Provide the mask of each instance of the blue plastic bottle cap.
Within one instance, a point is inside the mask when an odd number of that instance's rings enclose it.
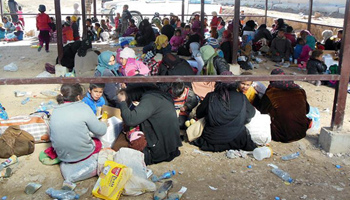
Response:
[[[2,200],[6,200],[7,198],[7,196],[3,196],[2,199]]]
[[[289,178],[288,181],[288,183],[292,183],[294,180],[291,178]]]
[[[251,169],[253,167],[250,165],[248,165],[247,168]]]
[[[298,157],[300,154],[298,151],[297,153]]]
[[[280,200],[280,197],[275,197],[275,200]]]
[[[171,171],[172,175],[175,175],[177,173],[175,172],[177,171],[173,170]]]
[[[335,165],[337,166],[335,167],[339,169],[343,167],[340,165]]]
[[[75,199],[79,199],[80,197],[80,195],[76,194]]]

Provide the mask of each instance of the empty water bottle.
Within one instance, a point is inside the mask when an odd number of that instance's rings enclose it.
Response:
[[[291,160],[296,158],[299,157],[300,153],[298,152],[288,155],[282,157],[282,160],[287,161],[287,160]]]
[[[24,99],[21,103],[23,105],[24,105],[30,101],[30,98],[28,97]]]
[[[272,172],[286,182],[291,183],[293,182],[293,180],[288,173],[278,168],[274,168],[273,167]]]
[[[164,182],[154,193],[154,198],[152,199],[157,200],[162,200],[166,198],[169,190],[171,189],[173,185],[173,181],[171,180]]]
[[[155,174],[152,178],[152,181],[155,182],[157,182],[163,179],[167,179],[170,178],[176,174],[176,171],[174,170],[167,172],[162,175],[159,177],[158,178]]]
[[[50,188],[46,190],[46,194],[47,194],[53,198],[56,199],[61,200],[65,199],[70,200],[79,199],[79,195],[74,192],[75,191],[65,190],[56,190],[52,188]]]
[[[46,103],[44,102],[42,102],[37,110],[38,111],[46,111],[52,109],[53,109],[56,104],[52,101],[50,101]]]

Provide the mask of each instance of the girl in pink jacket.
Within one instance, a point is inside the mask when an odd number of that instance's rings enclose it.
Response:
[[[182,45],[183,45],[184,41],[184,39],[182,35],[181,34],[181,30],[177,30],[176,29],[175,34],[171,39],[170,42],[171,47],[172,46],[171,50],[174,52],[177,52],[178,48]]]

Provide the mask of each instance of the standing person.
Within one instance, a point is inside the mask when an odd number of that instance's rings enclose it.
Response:
[[[89,18],[91,19],[91,10],[92,0],[87,0],[85,1],[86,13],[87,13]]]
[[[8,0],[8,4],[10,11],[12,20],[12,24],[13,23],[15,24],[18,20],[18,14],[17,16],[18,8],[18,3],[14,0]]]
[[[57,96],[57,101],[59,105],[54,109],[50,119],[50,137],[52,144],[52,146],[55,150],[59,159],[64,162],[78,162],[86,159],[99,152],[102,147],[101,141],[90,136],[91,132],[95,136],[102,136],[106,133],[107,129],[106,125],[98,120],[88,105],[81,101],[83,90],[80,84],[63,84],[60,90],[61,94]]]
[[[219,23],[218,17],[217,16],[217,12],[213,11],[212,13],[213,17],[211,23],[210,22],[211,32],[211,36],[212,38],[216,38],[217,39],[218,37],[217,30]]]
[[[77,18],[74,14],[71,18],[72,22],[72,25],[71,25],[73,32],[73,37],[74,41],[76,41],[80,40],[79,28],[78,25]]]
[[[49,51],[50,33],[49,33],[51,29],[49,25],[50,22],[51,24],[50,16],[45,13],[46,9],[45,5],[39,5],[39,7],[38,11],[40,12],[36,17],[36,24],[37,30],[39,30],[40,31],[39,36],[39,45],[38,52],[40,52],[42,48],[44,43],[45,43],[45,48],[46,52],[50,52]]]
[[[23,22],[22,23],[23,27],[25,26],[24,18],[22,14],[23,14],[22,7],[23,6],[18,6],[18,10],[17,15],[18,13],[19,21]]]
[[[63,44],[69,43],[73,41],[74,41],[73,30],[68,22],[66,22],[65,21],[64,26],[62,29]]]
[[[236,83],[225,83],[217,82],[215,86],[214,92],[208,93],[202,102],[197,108],[196,113],[197,118],[205,118],[205,124],[203,132],[201,136],[192,143],[197,146],[202,150],[207,151],[220,152],[231,149],[241,149],[247,151],[255,150],[256,146],[252,140],[248,130],[245,126],[255,115],[255,110],[246,97],[241,93],[236,91]]]
[[[301,139],[305,137],[310,124],[311,120],[306,117],[307,113],[309,113],[309,106],[306,95],[305,91],[292,81],[270,81],[270,84],[260,102],[260,107],[258,110],[263,114],[269,114],[271,118],[271,132],[272,140],[286,143],[296,141]],[[277,68],[272,71],[270,75],[285,75],[282,69]]]
[[[86,22],[87,32],[87,38],[90,42],[93,41],[94,41],[94,26],[93,28],[91,19],[86,19],[86,20],[85,24]]]
[[[122,18],[122,23],[121,32],[119,33],[124,34],[128,26],[129,21],[132,17],[131,14],[128,9],[129,7],[128,5],[124,5],[123,7]]]
[[[73,7],[74,9],[74,14],[77,18],[76,23],[77,21],[78,29],[79,30],[80,28],[79,24],[80,26],[80,19],[81,21],[80,14],[81,14],[79,10],[78,11],[79,5],[78,3],[74,3]]]

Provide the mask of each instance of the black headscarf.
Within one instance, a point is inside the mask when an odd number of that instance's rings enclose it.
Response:
[[[286,90],[293,89],[298,89],[301,87],[293,82],[295,81],[270,81],[270,83],[269,87],[274,87],[280,89]],[[271,75],[285,75],[284,71],[281,69],[277,68],[277,69],[272,70]]]

